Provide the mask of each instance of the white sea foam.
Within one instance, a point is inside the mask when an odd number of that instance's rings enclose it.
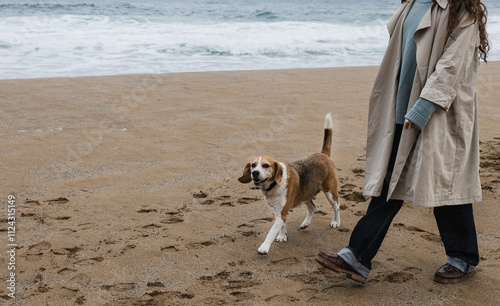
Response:
[[[0,55],[4,60],[0,78],[16,78],[50,76],[69,76],[88,75],[218,70],[261,69],[301,67],[315,67],[376,64],[380,59],[387,41],[385,27],[382,22],[371,27],[354,25],[288,21],[269,23],[264,22],[242,23],[189,24],[181,23],[160,23],[144,20],[140,22],[129,17],[85,16],[64,15],[42,19],[38,17],[6,17],[0,23],[0,28],[5,29],[0,35]]]

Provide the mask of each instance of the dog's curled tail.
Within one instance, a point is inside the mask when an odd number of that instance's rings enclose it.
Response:
[[[321,153],[326,154],[324,155],[330,156],[333,136],[333,123],[331,115],[331,113],[328,113],[325,118],[324,136],[323,145]]]

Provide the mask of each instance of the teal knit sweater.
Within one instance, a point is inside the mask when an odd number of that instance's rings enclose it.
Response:
[[[398,88],[396,106],[396,124],[404,124],[405,118],[417,125],[422,130],[436,109],[437,105],[427,100],[420,98],[409,112],[407,113],[408,105],[417,66],[416,57],[417,50],[414,35],[423,17],[432,5],[432,0],[415,0],[415,1],[404,22],[403,27],[402,60]]]

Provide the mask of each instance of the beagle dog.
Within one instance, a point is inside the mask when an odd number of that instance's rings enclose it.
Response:
[[[239,180],[242,183],[249,183],[253,181],[255,185],[259,187],[267,204],[274,209],[275,221],[265,240],[259,248],[258,253],[262,255],[267,254],[274,239],[279,242],[287,241],[287,232],[285,224],[289,210],[302,204],[307,204],[307,216],[298,229],[304,229],[309,226],[316,208],[312,201],[320,191],[323,191],[334,210],[334,215],[330,227],[340,227],[340,220],[338,198],[338,180],[333,162],[330,158],[333,133],[331,113],[325,117],[324,139],[321,153],[315,153],[306,158],[290,163],[279,162],[268,156],[264,155],[259,156],[247,163]]]

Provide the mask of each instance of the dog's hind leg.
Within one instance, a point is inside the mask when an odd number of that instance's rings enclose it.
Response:
[[[312,201],[311,199],[305,202],[305,203],[307,207],[307,213],[306,217],[300,226],[299,229],[303,229],[307,228],[310,224],[312,219],[312,217],[316,209],[316,207]]]
[[[327,191],[329,192],[325,192],[326,197],[332,206],[334,210],[334,214],[330,227],[334,228],[336,227],[340,227],[340,217],[338,200],[338,196],[336,200],[334,200],[332,192]]]

